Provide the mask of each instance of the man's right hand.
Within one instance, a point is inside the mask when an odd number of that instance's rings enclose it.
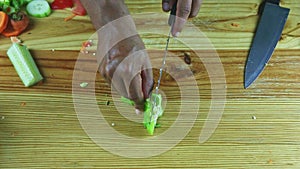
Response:
[[[188,18],[191,18],[196,17],[200,9],[202,2],[202,0],[166,0],[162,0],[162,7],[163,11],[168,12],[171,10],[174,4],[177,1],[177,7],[176,16],[175,22],[172,29],[172,35],[175,37],[179,36],[180,32],[182,31],[185,24]]]

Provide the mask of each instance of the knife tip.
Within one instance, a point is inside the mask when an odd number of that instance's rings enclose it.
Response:
[[[244,89],[248,89],[248,87],[252,84],[244,83],[244,84]]]
[[[245,74],[244,85],[244,89],[245,89],[249,88],[251,84],[252,84],[254,80],[250,79],[250,78],[247,72]]]

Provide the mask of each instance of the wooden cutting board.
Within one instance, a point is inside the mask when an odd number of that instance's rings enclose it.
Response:
[[[225,101],[224,112],[221,107],[212,107],[212,93],[217,89],[212,87],[211,77],[204,62],[196,53],[203,53],[202,59],[210,56],[206,49],[201,46],[194,51],[174,41],[170,46],[170,56],[175,57],[182,61],[183,68],[168,61],[168,70],[178,71],[181,76],[175,77],[165,74],[163,79],[161,88],[167,97],[167,102],[165,114],[160,121],[162,127],[156,130],[157,135],[165,133],[178,117],[181,100],[179,88],[176,79],[185,79],[184,73],[185,69],[190,69],[197,83],[200,101],[189,100],[188,105],[199,105],[198,114],[190,131],[179,143],[168,151],[150,158],[135,159],[116,155],[95,143],[88,135],[81,125],[72,93],[72,88],[74,69],[82,42],[88,39],[95,32],[87,17],[76,17],[68,22],[64,22],[63,18],[69,15],[70,11],[56,11],[49,18],[37,19],[33,18],[29,29],[20,37],[29,48],[41,72],[45,78],[44,82],[30,88],[24,87],[6,55],[6,51],[10,44],[9,39],[0,37],[0,163],[0,168],[165,168],[296,168],[300,166],[299,151],[300,111],[299,68],[300,64],[299,35],[299,5],[295,0],[283,1],[282,6],[291,8],[291,14],[278,47],[266,68],[257,81],[247,90],[243,89],[243,79],[244,67],[257,19],[258,0],[244,1],[233,0],[226,2],[218,0],[204,2],[198,17],[191,21],[195,25],[207,36],[215,48],[220,60],[226,82],[220,81],[216,82],[219,88],[226,91],[225,99],[216,101]],[[160,64],[162,54],[165,41],[164,33],[159,34],[159,28],[148,31],[147,26],[159,27],[167,16],[161,15],[160,2],[148,0],[138,1],[126,1],[148,50],[153,65]],[[116,103],[112,97],[111,89],[100,75],[96,73],[95,82],[95,92],[96,104],[102,112],[107,122],[113,129],[126,136],[138,139],[150,138],[141,124],[126,119],[116,109]],[[199,135],[212,108],[222,111],[222,118],[217,128],[209,139],[204,143],[199,143]],[[156,18],[156,22],[142,22],[145,11],[149,13],[149,19]],[[184,64],[184,53],[189,53],[191,60],[191,64]],[[159,72],[155,68],[154,75],[156,80]],[[122,139],[112,141],[122,143]],[[163,144],[165,140],[161,140],[157,143]],[[193,41],[197,44],[196,34]],[[88,62],[93,62],[93,57]]]

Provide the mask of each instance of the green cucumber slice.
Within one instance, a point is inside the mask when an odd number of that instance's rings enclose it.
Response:
[[[49,3],[45,0],[36,0],[29,2],[26,7],[26,10],[29,15],[32,16],[40,18],[49,16],[51,12],[51,9]]]
[[[43,79],[43,78],[38,69],[29,51],[25,45],[22,45],[17,43],[13,43],[11,47],[8,49],[7,54],[14,67],[16,71],[23,83],[26,87],[29,87],[35,84]]]
[[[153,135],[154,133],[155,128],[159,125],[157,123],[159,116],[160,118],[163,114],[162,101],[162,96],[159,94],[152,93],[150,97],[150,98],[147,99],[144,106],[144,122],[143,120],[144,126],[150,135]],[[156,103],[154,102],[155,100],[156,102]]]

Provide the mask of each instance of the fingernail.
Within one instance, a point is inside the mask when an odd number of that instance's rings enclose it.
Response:
[[[135,109],[135,111],[137,115],[141,115],[143,112],[138,109]]]
[[[180,32],[176,32],[174,35],[174,37],[178,37],[180,34]]]
[[[169,4],[167,3],[163,3],[163,10],[166,11],[170,10]]]

